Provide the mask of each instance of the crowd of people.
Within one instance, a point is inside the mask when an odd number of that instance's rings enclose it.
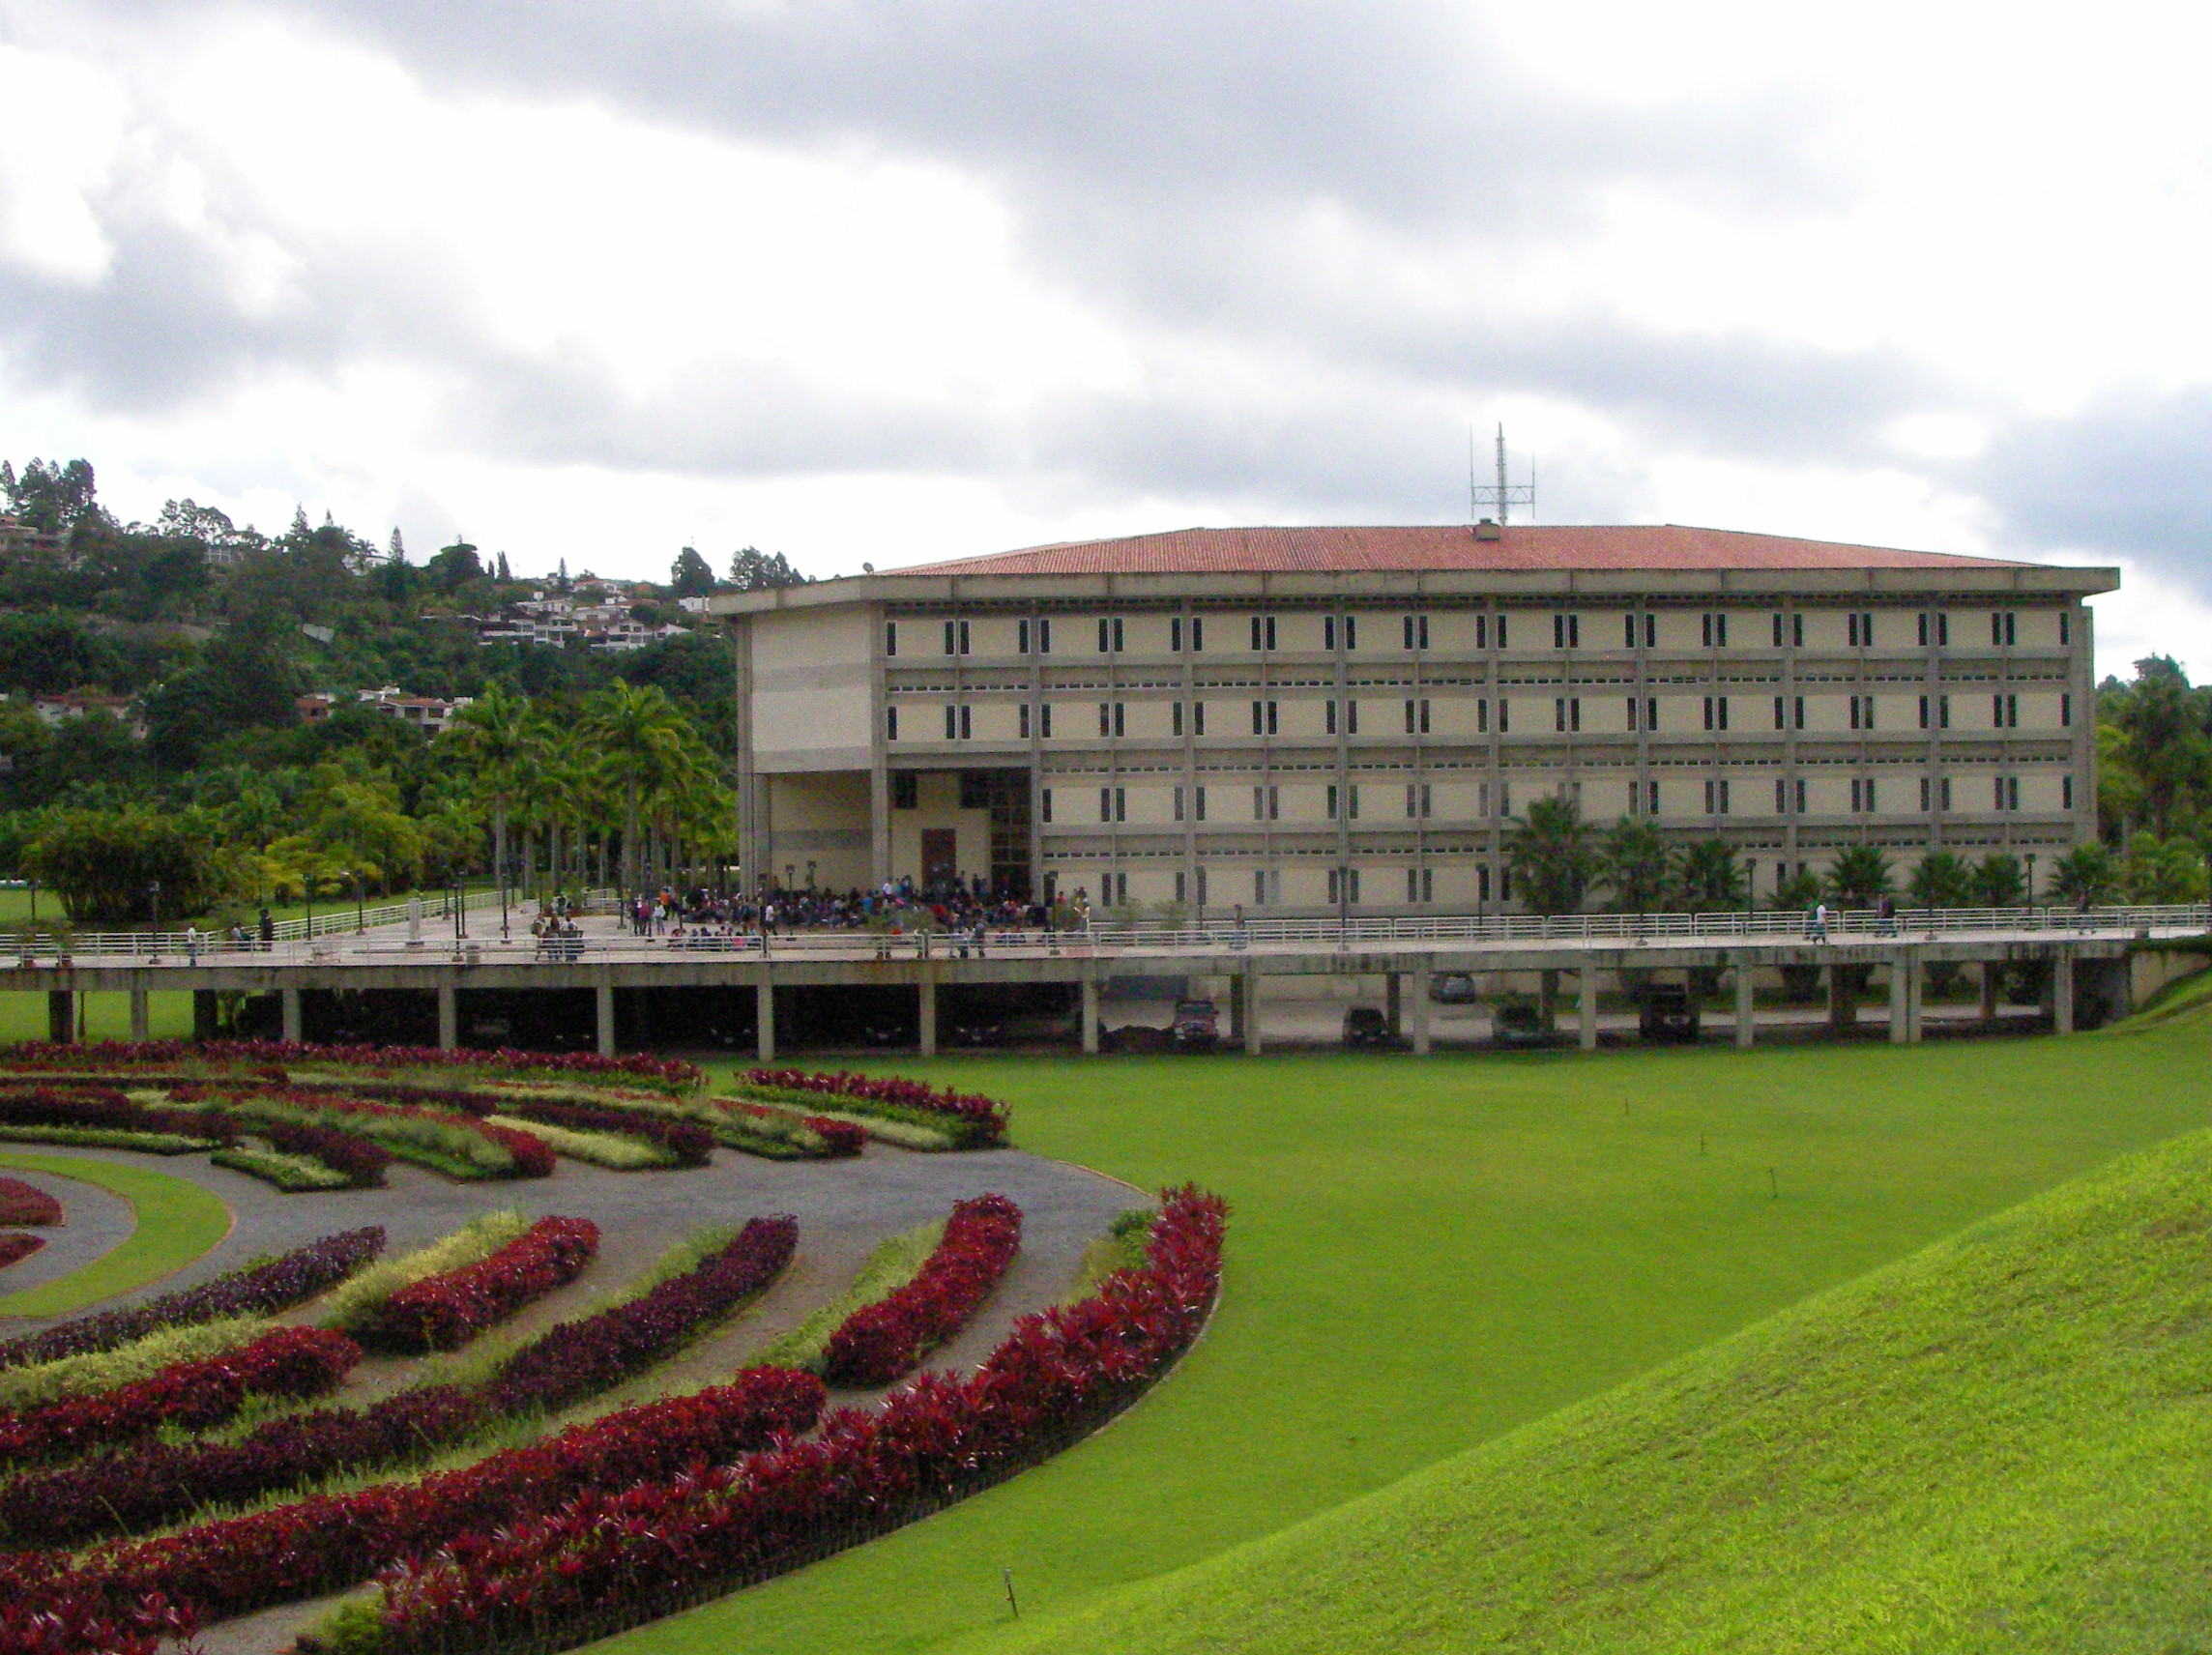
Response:
[[[751,895],[700,886],[682,891],[669,887],[625,899],[623,915],[632,936],[678,942],[756,936],[797,936],[802,932],[851,930],[895,933],[926,930],[977,936],[1013,931],[1078,931],[1088,923],[1089,906],[1080,890],[1073,900],[1046,904],[995,895],[981,878],[921,886],[909,876],[869,890],[786,889],[774,886]]]

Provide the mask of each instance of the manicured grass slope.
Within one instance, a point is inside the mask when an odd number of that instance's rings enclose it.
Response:
[[[2212,1135],[2197,1134],[2106,1169],[1647,1376],[1278,1536],[1000,1645],[1008,1649],[1111,1652],[1453,1650],[1501,1645],[1555,1651],[2199,1650],[2212,1640],[2212,1593],[2202,1564],[2212,1488]]]
[[[1012,1101],[1017,1144],[1153,1186],[1193,1177],[1235,1202],[1224,1302],[1206,1340],[1155,1395],[1095,1440],[983,1497],[853,1553],[605,1645],[644,1653],[987,1649],[1010,1630],[999,1570],[1012,1566],[1029,1626],[1118,1587],[1209,1558],[1324,1512],[1634,1377],[2139,1147],[2212,1121],[2212,1101],[2197,1084],[2212,1034],[2179,1031],[2120,1038],[1720,1052],[1404,1059],[975,1060],[898,1066]]]
[[[183,1179],[121,1164],[81,1157],[0,1152],[0,1166],[68,1176],[98,1185],[124,1198],[132,1206],[136,1227],[120,1245],[85,1265],[42,1286],[0,1297],[0,1316],[56,1316],[160,1280],[206,1254],[228,1234],[232,1216],[220,1200]]]

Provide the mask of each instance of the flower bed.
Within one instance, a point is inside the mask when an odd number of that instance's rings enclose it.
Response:
[[[797,1243],[795,1220],[755,1218],[731,1241],[692,1268],[626,1303],[555,1328],[509,1358],[486,1384],[469,1391],[445,1385],[402,1393],[362,1410],[325,1409],[276,1420],[233,1443],[148,1446],[0,1484],[0,1545],[69,1546],[122,1527],[129,1531],[173,1521],[209,1505],[240,1503],[347,1469],[364,1470],[421,1459],[516,1414],[569,1406],[644,1369],[765,1289],[787,1265]]]
[[[597,1253],[599,1227],[585,1219],[554,1217],[538,1220],[522,1235],[478,1263],[422,1280],[397,1290],[356,1325],[356,1337],[370,1348],[411,1354],[454,1350],[537,1298],[575,1280]]]
[[[14,1135],[10,1129],[22,1129],[44,1142],[61,1141],[64,1134],[93,1133],[180,1139],[199,1149],[235,1141],[235,1130],[222,1119],[198,1112],[143,1106],[111,1089],[34,1088],[0,1091],[0,1136]]]
[[[330,1235],[270,1262],[235,1271],[195,1288],[174,1292],[141,1305],[82,1318],[0,1345],[0,1369],[112,1349],[157,1331],[233,1316],[276,1314],[317,1296],[369,1263],[382,1249],[386,1232],[378,1225]]]
[[[4,1268],[27,1258],[44,1246],[44,1237],[20,1232],[0,1232],[0,1268]]]
[[[58,1200],[47,1191],[18,1179],[0,1176],[0,1225],[20,1226],[52,1226],[64,1223],[63,1209]]]
[[[211,1164],[237,1171],[265,1181],[285,1194],[335,1190],[348,1187],[345,1176],[313,1159],[277,1152],[245,1142],[227,1148],[218,1149],[210,1156]]]
[[[553,1054],[508,1049],[485,1051],[413,1046],[318,1045],[278,1041],[215,1041],[199,1043],[175,1041],[67,1043],[24,1042],[6,1053],[7,1067],[19,1070],[63,1071],[129,1067],[221,1064],[345,1067],[375,1070],[448,1069],[571,1077],[604,1077],[674,1091],[693,1091],[703,1083],[703,1071],[687,1061],[633,1054],[610,1058],[588,1053]]]
[[[818,1437],[680,1479],[620,1489],[603,1481],[545,1518],[490,1523],[448,1540],[435,1562],[383,1573],[384,1601],[344,1617],[348,1648],[379,1655],[449,1655],[522,1642],[539,1650],[581,1644],[861,1543],[999,1482],[1066,1447],[1136,1400],[1196,1337],[1218,1292],[1226,1204],[1188,1187],[1167,1194],[1142,1267],[1117,1273],[1084,1303],[1024,1318],[978,1373],[963,1380],[928,1375],[892,1396],[878,1413],[842,1409],[827,1418]]]
[[[0,1466],[19,1466],[64,1459],[147,1436],[166,1426],[199,1431],[232,1418],[249,1396],[310,1397],[332,1389],[362,1354],[360,1347],[342,1334],[312,1328],[278,1328],[241,1349],[201,1360],[175,1364],[146,1379],[95,1395],[70,1398],[0,1415]]]
[[[696,1395],[629,1408],[538,1442],[494,1454],[474,1466],[338,1495],[321,1495],[141,1542],[113,1544],[91,1553],[74,1565],[51,1552],[0,1554],[0,1655],[92,1655],[117,1649],[116,1627],[143,1631],[173,1604],[188,1611],[169,1624],[189,1624],[348,1587],[399,1560],[431,1553],[451,1536],[543,1515],[590,1489],[654,1481],[760,1449],[814,1425],[824,1399],[819,1379],[785,1370],[756,1368]],[[70,1629],[106,1623],[90,1635]]]
[[[508,1360],[488,1387],[496,1409],[505,1414],[531,1408],[554,1409],[599,1391],[640,1371],[764,1289],[787,1266],[797,1245],[797,1220],[781,1216],[749,1221],[736,1239],[689,1271],[660,1284],[639,1297],[586,1319],[559,1325]]]
[[[886,1385],[917,1366],[921,1358],[961,1327],[998,1285],[1019,1250],[1022,1223],[1020,1209],[1004,1196],[988,1195],[955,1205],[941,1241],[912,1282],[880,1301],[860,1308],[831,1334],[824,1349],[822,1373],[829,1383],[851,1387]]]
[[[177,1083],[171,1089],[178,1100],[196,1103],[218,1118],[241,1118],[231,1127],[260,1133],[264,1126],[297,1128],[313,1133],[336,1154],[335,1141],[369,1139],[366,1147],[385,1156],[409,1159],[459,1179],[550,1176],[557,1163],[546,1144],[526,1132],[495,1126],[465,1114],[348,1097],[333,1092],[293,1088],[281,1082],[224,1081]]]
[[[811,1095],[834,1099],[840,1113],[878,1117],[936,1127],[949,1135],[957,1147],[972,1148],[996,1146],[1004,1143],[1010,1115],[1005,1104],[983,1096],[934,1089],[918,1081],[844,1072],[826,1073],[798,1070],[754,1068],[746,1072],[742,1086],[763,1095],[801,1101]]]
[[[644,1139],[665,1149],[676,1165],[693,1167],[710,1164],[714,1142],[713,1133],[702,1125],[643,1112],[535,1101],[519,1097],[501,1100],[500,1114],[573,1131],[610,1134]]]
[[[846,1158],[859,1153],[864,1147],[867,1134],[859,1126],[743,1099],[728,1098],[713,1100],[717,1118],[712,1130],[719,1143],[769,1159],[814,1159]]]

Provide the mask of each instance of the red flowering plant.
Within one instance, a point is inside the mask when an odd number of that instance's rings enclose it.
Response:
[[[471,1466],[210,1522],[151,1540],[110,1543],[73,1561],[61,1553],[22,1552],[0,1554],[0,1655],[104,1655],[112,1646],[94,1638],[60,1637],[55,1625],[133,1625],[140,1606],[157,1599],[211,1621],[355,1585],[382,1568],[435,1553],[450,1537],[541,1516],[596,1487],[620,1488],[675,1477],[782,1442],[814,1425],[823,1402],[822,1383],[811,1375],[765,1367],[740,1373],[730,1383],[680,1398],[627,1408],[540,1440],[493,1454]]]
[[[69,1546],[122,1528],[136,1530],[174,1521],[210,1505],[237,1505],[343,1470],[360,1471],[421,1460],[515,1415],[564,1408],[605,1390],[646,1368],[761,1292],[786,1268],[797,1245],[797,1221],[784,1216],[750,1220],[736,1237],[686,1271],[626,1302],[555,1327],[507,1359],[484,1384],[469,1389],[437,1385],[404,1392],[362,1409],[328,1408],[274,1420],[234,1442],[154,1443],[0,1482],[0,1545]]]
[[[965,1380],[926,1374],[891,1396],[878,1412],[843,1408],[828,1416],[816,1437],[778,1445],[741,1463],[624,1489],[603,1481],[548,1516],[454,1533],[434,1560],[388,1569],[371,1646],[378,1655],[456,1655],[528,1637],[539,1649],[583,1643],[662,1614],[709,1590],[724,1591],[773,1577],[890,1530],[1005,1479],[1080,1439],[1139,1397],[1196,1338],[1218,1293],[1227,1208],[1221,1199],[1188,1188],[1169,1192],[1150,1234],[1146,1263],[1109,1276],[1090,1300],[1023,1318],[982,1368]]]
[[[1004,1142],[1011,1112],[1004,1103],[984,1096],[935,1089],[918,1081],[856,1073],[756,1068],[746,1071],[742,1085],[761,1093],[799,1097],[818,1093],[844,1113],[905,1120],[942,1130],[961,1148],[991,1147]]]
[[[484,1050],[355,1044],[318,1045],[287,1041],[240,1040],[200,1042],[165,1041],[62,1044],[24,1041],[8,1052],[8,1065],[15,1069],[79,1070],[215,1063],[288,1067],[292,1065],[352,1067],[379,1070],[442,1068],[570,1077],[607,1077],[679,1092],[698,1089],[704,1072],[688,1061],[638,1054],[610,1057],[590,1053],[553,1054],[507,1048]]]
[[[371,1348],[410,1354],[455,1350],[533,1300],[575,1280],[597,1253],[601,1231],[591,1220],[551,1216],[538,1221],[524,1234],[479,1262],[401,1287],[372,1310],[355,1329],[356,1337]]]
[[[110,1390],[0,1413],[0,1466],[18,1466],[68,1459],[152,1434],[166,1426],[200,1431],[232,1418],[249,1396],[311,1397],[331,1390],[362,1355],[360,1346],[342,1334],[320,1329],[280,1327],[239,1349],[214,1357],[172,1363],[148,1378]]]
[[[0,1225],[50,1226],[63,1224],[64,1216],[60,1202],[49,1192],[18,1179],[0,1176]]]
[[[44,1241],[43,1237],[21,1232],[0,1232],[0,1268],[4,1268],[29,1257],[44,1247]]]
[[[830,1383],[849,1387],[885,1385],[916,1367],[926,1353],[958,1330],[996,1288],[1019,1250],[1022,1223],[1019,1207],[1003,1196],[987,1195],[956,1204],[939,1244],[912,1281],[885,1298],[856,1311],[830,1336],[824,1347],[823,1373]]]
[[[370,1263],[381,1251],[387,1235],[382,1226],[371,1226],[328,1235],[269,1262],[246,1266],[198,1286],[162,1295],[142,1305],[86,1316],[0,1345],[0,1369],[114,1349],[166,1328],[192,1325],[228,1317],[276,1314],[321,1294]]]

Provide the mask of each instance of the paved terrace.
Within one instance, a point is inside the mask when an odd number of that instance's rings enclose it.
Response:
[[[1605,973],[1706,969],[1733,973],[1736,1044],[1756,1039],[1753,973],[1761,968],[1821,968],[1833,992],[1836,967],[1881,967],[1889,980],[1891,1039],[1918,1041],[1925,973],[1929,965],[2051,963],[2052,1018],[2060,1033],[2129,1009],[2130,955],[2150,944],[2212,943],[2212,906],[1908,911],[1884,923],[1869,912],[1833,915],[1826,939],[1812,935],[1803,915],[1777,912],[1540,917],[1466,915],[1397,919],[1214,921],[1181,927],[1103,924],[1076,933],[993,932],[979,943],[970,935],[830,931],[766,939],[699,932],[640,938],[611,915],[585,917],[578,937],[535,940],[518,910],[503,939],[497,907],[411,922],[386,908],[348,925],[339,915],[244,944],[191,933],[75,935],[65,942],[33,937],[18,959],[0,958],[0,991],[47,993],[55,1039],[67,1039],[76,993],[124,992],[131,997],[133,1032],[144,1034],[149,991],[279,995],[287,1037],[300,1033],[303,992],[393,989],[436,995],[441,1045],[457,1045],[461,991],[596,991],[599,1050],[614,1052],[616,989],[752,988],[757,996],[759,1057],[775,1057],[775,987],[900,986],[917,992],[921,1053],[936,1051],[938,989],[947,985],[1063,983],[1081,990],[1084,1051],[1097,1051],[1099,992],[1116,977],[1228,977],[1233,983],[1231,1038],[1258,1053],[1260,980],[1269,976],[1384,977],[1394,1029],[1402,1025],[1416,1054],[1430,1050],[1429,989],[1436,974],[1557,972],[1577,978],[1580,1043],[1596,1044],[1598,981]]]

